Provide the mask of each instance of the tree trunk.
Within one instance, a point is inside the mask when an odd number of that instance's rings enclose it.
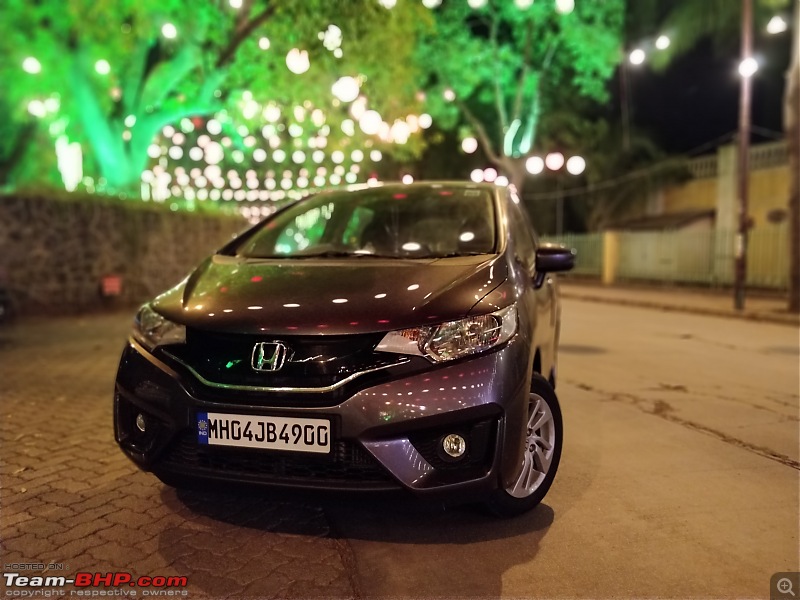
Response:
[[[516,160],[512,158],[508,157],[502,167],[508,174],[509,183],[515,187],[520,198],[522,198],[524,185],[528,174],[526,170],[524,159],[520,159]]]
[[[190,102],[165,102],[154,110],[149,111],[143,106],[129,108],[130,112],[137,119],[130,129],[124,125],[124,116],[111,116],[102,105],[87,73],[90,63],[79,53],[73,61],[70,82],[78,107],[79,116],[88,144],[87,153],[96,161],[100,176],[105,179],[106,189],[112,192],[129,191],[136,194],[141,175],[149,160],[147,152],[149,146],[164,126],[174,123],[185,117],[211,114],[220,108],[219,102],[214,96],[214,91],[225,78],[225,72],[221,69],[207,75],[203,87]],[[174,76],[164,77],[164,89],[158,89],[162,97],[168,99],[172,90],[179,88],[183,76],[191,70],[185,61],[167,65],[162,73],[175,72]],[[130,139],[126,140],[122,137],[126,129],[131,133]],[[144,83],[131,82],[135,86],[144,88]]]
[[[800,314],[800,0],[795,0],[794,5],[792,54],[784,96],[784,121],[788,144],[789,164],[789,200],[788,204],[789,224],[789,291],[788,311]]]

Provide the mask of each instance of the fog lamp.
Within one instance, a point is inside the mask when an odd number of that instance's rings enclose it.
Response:
[[[137,428],[140,432],[144,433],[146,429],[146,423],[145,418],[143,414],[139,413],[135,419],[135,423]]]
[[[446,454],[454,458],[459,458],[463,456],[466,450],[466,442],[464,438],[457,434],[449,434],[442,439],[442,448]]]

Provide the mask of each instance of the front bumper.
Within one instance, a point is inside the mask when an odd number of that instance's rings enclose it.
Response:
[[[123,352],[116,382],[114,405],[115,437],[121,448],[139,467],[174,485],[228,482],[284,487],[341,490],[381,490],[406,489],[424,496],[450,495],[465,498],[493,490],[516,475],[524,441],[524,413],[527,409],[527,384],[530,380],[528,354],[523,345],[514,340],[494,352],[366,387],[331,406],[292,406],[292,393],[278,398],[232,393],[228,402],[215,390],[208,389],[186,368],[163,354],[152,354],[131,339]],[[333,435],[330,455],[320,455],[201,445],[197,443],[196,414],[203,412],[330,419]],[[440,451],[442,437],[456,432],[467,440],[467,454],[459,461],[452,461]],[[136,428],[136,417],[141,414],[147,423],[145,433]]]

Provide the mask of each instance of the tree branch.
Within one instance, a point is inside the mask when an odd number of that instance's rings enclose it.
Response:
[[[458,98],[456,98],[455,102],[459,109],[464,115],[475,131],[487,157],[493,163],[497,165],[502,165],[503,161],[494,150],[492,146],[491,141],[483,125],[472,112],[465,103]]]
[[[537,79],[531,100],[531,106],[522,140],[519,149],[522,154],[526,155],[530,152],[534,145],[538,120],[540,115],[541,109],[539,98],[539,80]],[[523,143],[525,147],[523,149]]]
[[[523,59],[523,66],[518,80],[516,97],[514,102],[513,117],[515,120],[520,118],[521,108],[524,93],[525,83],[530,67],[530,56],[532,29],[533,27],[532,21],[528,21],[526,30],[525,43],[525,53]]]
[[[130,63],[131,65],[125,74],[122,89],[122,101],[126,114],[137,114],[144,89],[146,64],[149,51],[152,40],[140,40],[137,44],[132,56]]]
[[[501,68],[497,43],[497,37],[498,21],[495,17],[492,22],[490,41],[492,48],[496,67],[494,73],[493,79],[495,95],[495,102],[501,126],[501,137],[508,128],[508,117],[503,96],[500,78]]]
[[[542,64],[542,71],[546,71],[549,67],[552,61],[556,48],[558,45],[558,39],[554,39],[550,44],[546,53],[545,58]]]
[[[99,164],[101,173],[112,186],[128,176],[124,158],[123,141],[118,127],[111,123],[100,102],[87,73],[90,69],[90,62],[82,52],[77,51],[70,62],[67,80],[78,110],[78,115],[94,155]]]
[[[186,76],[200,66],[200,49],[187,42],[172,58],[161,62],[149,73],[142,87],[141,101],[143,105],[139,108],[143,109],[148,106],[157,107],[163,103],[180,85]]]
[[[212,100],[198,99],[197,101],[189,103],[175,103],[174,105],[165,107],[152,113],[148,114],[141,119],[142,126],[142,130],[150,129],[152,133],[147,141],[148,145],[157,132],[161,130],[164,126],[171,124],[185,117],[212,114],[221,109],[221,106]]]
[[[236,29],[233,36],[229,41],[228,45],[224,48],[215,64],[215,68],[220,68],[232,61],[239,47],[252,33],[256,29],[271,18],[277,9],[274,3],[265,7],[264,10],[248,21],[237,19]],[[242,10],[243,15],[246,12]]]

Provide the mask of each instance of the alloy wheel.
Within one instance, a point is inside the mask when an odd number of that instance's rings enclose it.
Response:
[[[514,498],[525,498],[533,494],[544,481],[553,461],[556,443],[556,429],[551,410],[544,398],[534,393],[530,393],[529,416],[525,449],[523,455],[521,471],[516,481],[505,490]]]

